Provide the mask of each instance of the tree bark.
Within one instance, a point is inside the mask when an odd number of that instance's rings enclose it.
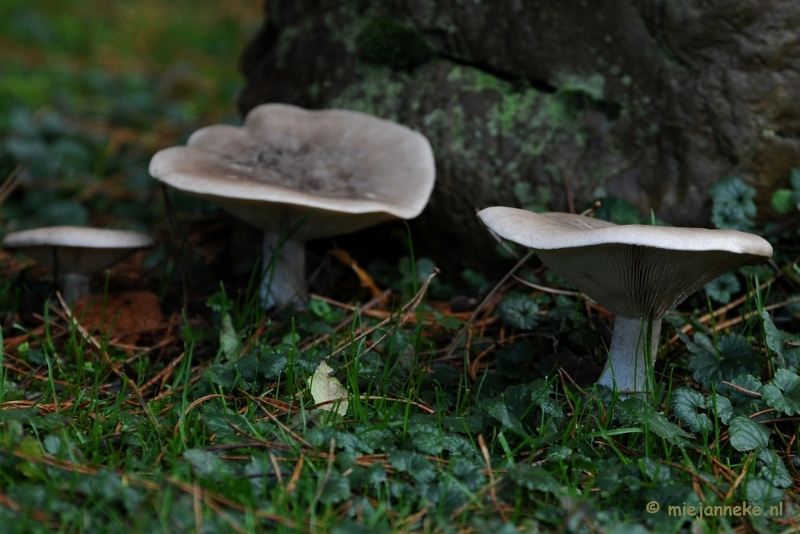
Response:
[[[776,187],[788,184],[790,169],[800,166],[800,4],[794,0],[690,0],[678,3],[655,0],[540,1],[532,0],[463,1],[459,0],[269,0],[265,24],[240,60],[247,82],[238,102],[242,114],[261,102],[286,102],[306,107],[355,109],[400,122],[428,136],[437,159],[437,183],[431,202],[419,220],[412,224],[420,254],[441,255],[441,242],[450,243],[450,262],[471,265],[496,262],[494,243],[474,215],[476,208],[501,205],[551,210],[585,209],[602,195],[621,197],[645,214],[652,208],[657,216],[677,225],[708,226],[710,203],[707,190],[716,181],[733,173],[756,187],[763,207]]]

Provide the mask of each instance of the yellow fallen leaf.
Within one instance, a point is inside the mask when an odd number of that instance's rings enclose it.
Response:
[[[230,314],[225,313],[222,319],[220,334],[220,345],[227,361],[232,362],[238,360],[241,350],[241,343],[239,337],[239,335],[234,328]]]
[[[319,409],[330,411],[335,411],[338,415],[343,416],[346,414],[348,408],[347,391],[341,383],[335,377],[331,376],[334,371],[325,361],[322,361],[310,379],[311,394],[316,404],[342,399],[337,403],[332,403],[319,406]]]

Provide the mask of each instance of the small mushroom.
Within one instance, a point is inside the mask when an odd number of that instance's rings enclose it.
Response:
[[[89,276],[117,263],[138,249],[148,247],[154,244],[152,238],[140,232],[72,226],[55,226],[9,233],[2,242],[2,247],[21,252],[29,256],[58,273],[62,273],[63,284],[61,292],[69,305],[89,293]]]
[[[244,221],[264,231],[263,253],[265,273],[260,295],[265,306],[280,305],[292,301],[299,303],[305,293],[305,260],[304,243],[308,240],[349,233],[395,218],[409,219],[417,216],[427,204],[435,179],[434,157],[430,145],[424,136],[402,125],[361,113],[343,110],[310,111],[284,104],[264,104],[248,112],[243,126],[213,125],[194,132],[185,146],[171,147],[158,152],[150,162],[150,175],[185,193],[209,200]]]
[[[647,391],[646,372],[652,365],[656,355],[662,317],[691,294],[720,275],[737,266],[756,263],[772,255],[772,246],[759,236],[738,231],[637,225],[618,225],[584,216],[561,213],[539,214],[524,210],[504,207],[491,207],[477,213],[485,225],[500,236],[535,250],[543,262],[558,275],[615,314],[616,318],[608,360],[598,383],[616,389],[625,395]]]

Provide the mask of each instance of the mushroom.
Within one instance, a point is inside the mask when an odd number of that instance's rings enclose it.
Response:
[[[477,213],[486,226],[502,237],[533,249],[550,269],[616,315],[616,319],[607,363],[598,383],[616,389],[624,395],[647,391],[646,371],[651,368],[656,355],[662,317],[691,294],[718,276],[737,266],[755,263],[772,255],[772,246],[760,236],[737,231],[638,225],[620,225],[583,216],[564,213],[537,214],[526,210],[504,207],[491,207]]]
[[[358,112],[342,110],[310,111],[284,104],[265,104],[250,110],[242,127],[214,125],[193,132],[186,145],[160,150],[151,160],[149,170],[153,177],[185,193],[208,200],[264,232],[263,257],[265,273],[261,289],[262,302],[267,306],[293,301],[299,304],[305,292],[305,260],[304,243],[308,240],[349,233],[395,218],[409,219],[417,216],[426,205],[435,181],[434,157],[430,145],[424,136],[402,125]]]
[[[140,232],[72,226],[55,226],[9,233],[2,242],[2,247],[21,252],[29,256],[58,273],[63,273],[62,293],[69,305],[89,293],[89,276],[115,264],[139,249],[151,246],[153,242],[152,238]]]

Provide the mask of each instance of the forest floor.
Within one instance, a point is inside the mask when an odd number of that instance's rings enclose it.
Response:
[[[233,102],[244,81],[236,69],[237,58],[264,18],[258,0],[101,2],[96,0],[3,0],[0,17],[0,237],[17,230],[63,223],[147,231],[157,244],[92,279],[93,294],[70,307],[63,301],[51,272],[22,255],[0,250],[0,522],[3,532],[489,532],[798,532],[800,384],[800,278],[796,264],[800,251],[796,220],[753,230],[769,237],[776,250],[772,260],[728,275],[693,296],[665,319],[652,391],[626,400],[594,385],[603,366],[614,317],[531,259],[504,281],[470,270],[445,278],[430,259],[414,257],[413,235],[399,235],[395,258],[356,257],[330,240],[310,247],[311,297],[304,309],[263,310],[258,301],[259,234],[210,204],[162,188],[147,173],[148,160],[160,149],[185,142],[190,132],[212,123],[241,123]],[[638,218],[617,201],[617,218]],[[509,261],[510,250],[498,250],[498,262]]]

